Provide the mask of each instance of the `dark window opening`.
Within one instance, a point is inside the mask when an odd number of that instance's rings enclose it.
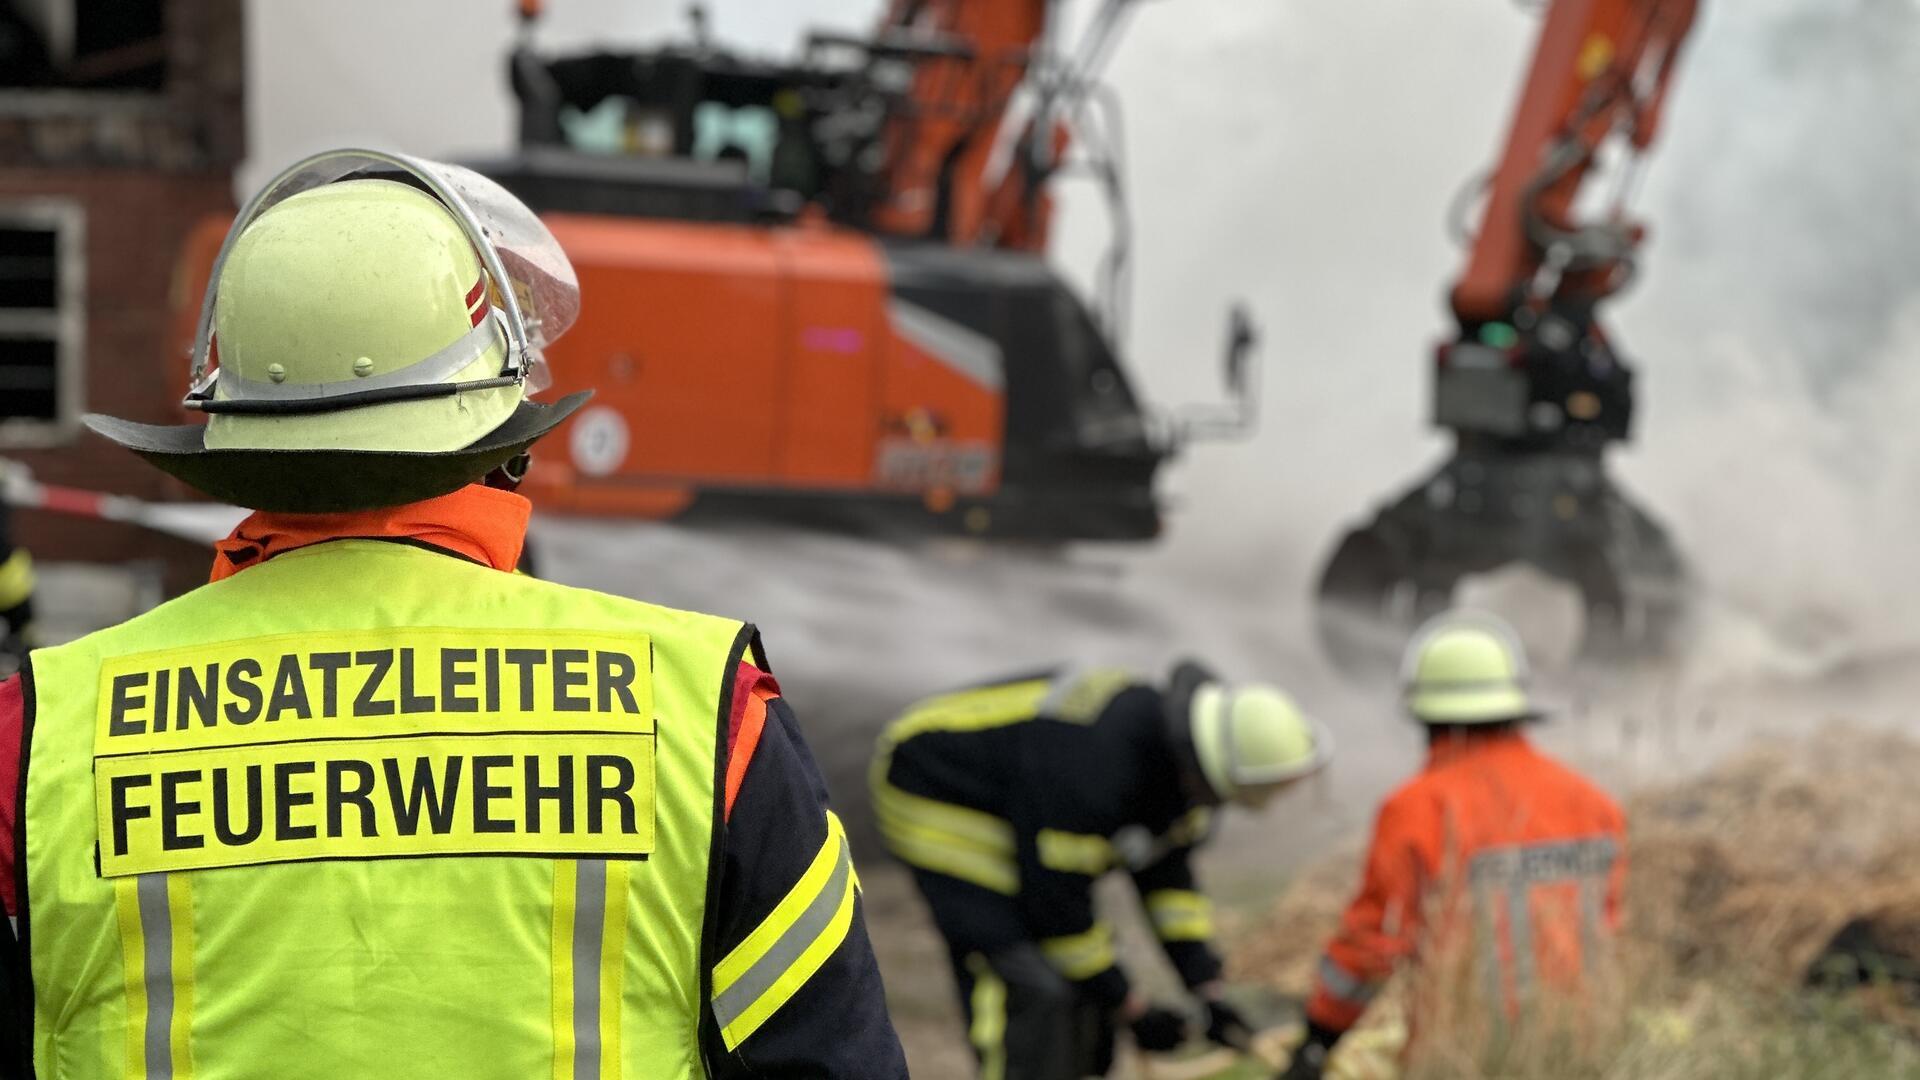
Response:
[[[18,339],[0,338],[0,420],[25,420],[53,422],[59,418],[58,387],[58,343],[50,339]]]
[[[138,91],[161,91],[168,71],[164,30],[164,0],[0,0],[0,88]]]
[[[37,201],[11,207],[0,206],[0,442],[30,442],[45,439],[47,430],[63,426],[73,419],[75,386],[69,384],[77,368],[81,321],[78,267],[80,217],[74,209]]]
[[[0,310],[53,309],[57,307],[57,232],[50,228],[0,228]]]

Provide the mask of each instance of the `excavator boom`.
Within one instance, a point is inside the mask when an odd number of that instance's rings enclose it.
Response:
[[[1601,151],[1611,139],[1623,140],[1636,156],[1651,147],[1683,43],[1694,21],[1697,0],[1562,0],[1550,7],[1500,162],[1491,178],[1482,217],[1466,267],[1452,294],[1453,310],[1463,326],[1509,318],[1543,269],[1557,258],[1574,258],[1579,251],[1554,251],[1556,241],[1575,245],[1584,234],[1598,244],[1613,240],[1604,257],[1559,284],[1569,292],[1582,291],[1590,304],[1621,283],[1614,271],[1639,243],[1640,229],[1616,218],[1579,226],[1574,217],[1576,200],[1595,179]]]

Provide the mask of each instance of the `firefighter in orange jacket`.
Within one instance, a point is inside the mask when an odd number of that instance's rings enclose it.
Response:
[[[1488,615],[1445,615],[1426,626],[1409,649],[1403,673],[1408,711],[1429,730],[1430,753],[1423,771],[1388,798],[1378,816],[1360,887],[1322,959],[1307,1010],[1309,1031],[1284,1080],[1317,1080],[1332,1047],[1360,1018],[1371,999],[1401,962],[1429,963],[1440,953],[1464,957],[1474,978],[1468,985],[1499,1018],[1514,1018],[1543,989],[1572,990],[1618,926],[1624,871],[1624,817],[1616,803],[1590,782],[1533,748],[1519,728],[1539,715],[1527,694],[1525,657],[1510,627]]]

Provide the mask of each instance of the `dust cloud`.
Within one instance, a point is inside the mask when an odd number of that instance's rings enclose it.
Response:
[[[1228,675],[1278,680],[1331,721],[1348,748],[1328,786],[1340,797],[1295,799],[1274,812],[1299,827],[1301,849],[1353,830],[1380,789],[1413,763],[1416,739],[1394,715],[1391,687],[1349,687],[1328,674],[1310,643],[1308,598],[1318,563],[1335,537],[1432,465],[1447,447],[1424,423],[1430,347],[1448,329],[1442,296],[1462,257],[1443,225],[1453,195],[1494,158],[1528,52],[1536,18],[1505,0],[1169,0],[1139,5],[1109,71],[1126,108],[1134,290],[1126,351],[1147,399],[1168,406],[1216,399],[1227,303],[1244,297],[1265,329],[1263,429],[1246,445],[1195,445],[1164,474],[1171,531],[1157,548],[1006,551],[939,543],[901,548],[768,528],[719,532],[543,518],[536,535],[559,579],[754,618],[843,800],[860,801],[859,769],[876,726],[919,693],[1053,658],[1119,661],[1159,670],[1180,654],[1202,656]],[[1636,741],[1647,726],[1695,730],[1817,723],[1834,709],[1898,719],[1897,705],[1860,687],[1906,686],[1894,673],[1913,648],[1920,579],[1907,555],[1917,528],[1920,320],[1920,7],[1911,0],[1721,0],[1704,13],[1637,208],[1654,226],[1639,285],[1613,312],[1614,331],[1642,364],[1639,441],[1614,457],[1619,472],[1692,557],[1704,597],[1695,644],[1657,671],[1600,682],[1569,677],[1550,687],[1580,719],[1553,738],[1600,756],[1674,756]],[[502,54],[514,32],[508,4],[344,2],[326,5],[251,4],[255,156],[243,184],[314,146],[361,140],[439,155],[503,150],[512,127]],[[713,36],[761,52],[784,51],[808,25],[870,26],[876,2],[715,0]],[[553,0],[539,40],[551,46],[654,41],[685,32],[683,4]],[[1063,192],[1057,261],[1086,282],[1111,232],[1097,191]]]

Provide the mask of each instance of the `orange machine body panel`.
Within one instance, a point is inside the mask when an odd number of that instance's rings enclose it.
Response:
[[[958,375],[893,331],[886,263],[872,238],[813,222],[775,228],[554,214],[547,219],[580,274],[584,317],[548,354],[556,394],[594,388],[596,400],[551,439],[528,483],[546,506],[647,516],[679,507],[661,491],[736,489],[914,492],[943,485],[936,475],[877,471],[881,446],[904,436],[998,448],[1004,412],[999,394]],[[974,485],[980,494],[990,490],[990,474]]]

